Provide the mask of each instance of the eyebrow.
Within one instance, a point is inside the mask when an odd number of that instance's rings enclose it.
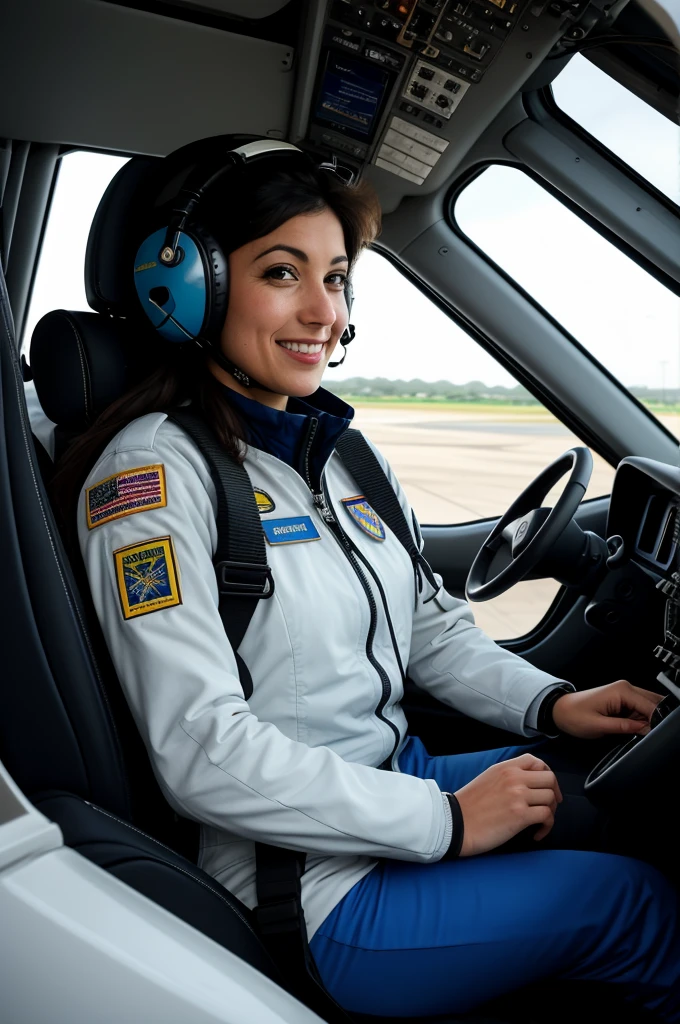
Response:
[[[309,256],[303,251],[294,247],[283,244],[279,244],[273,246],[259,254],[255,259],[254,262],[276,251],[284,251],[289,253],[302,262],[309,263]],[[330,262],[330,265],[335,265],[344,262],[348,262],[348,257],[344,255],[334,257]]]

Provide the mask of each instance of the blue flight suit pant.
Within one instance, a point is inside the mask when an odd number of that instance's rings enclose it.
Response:
[[[323,981],[334,998],[350,1012],[417,1018],[432,1015],[463,1012],[510,991],[547,977],[613,983],[624,998],[657,1014],[662,1021],[680,1021],[680,942],[677,892],[661,872],[649,864],[628,856],[582,849],[545,848],[552,835],[538,844],[529,836],[506,845],[501,852],[426,865],[384,859],[349,892],[323,923],[309,944]],[[435,780],[443,791],[457,791],[491,765],[529,751],[549,762],[549,743],[438,757],[429,756],[420,740],[411,736],[398,760],[403,773]],[[596,841],[596,812],[591,809],[592,819],[583,836],[561,837],[565,846]],[[552,831],[557,833],[562,809],[579,805],[565,796]],[[572,820],[588,818],[581,807]],[[569,829],[568,809],[563,819]]]

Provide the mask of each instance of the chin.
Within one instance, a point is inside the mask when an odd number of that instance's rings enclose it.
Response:
[[[323,374],[316,374],[313,376],[311,375],[302,380],[298,378],[286,383],[285,388],[285,393],[290,397],[301,398],[303,399],[310,396],[321,386]]]

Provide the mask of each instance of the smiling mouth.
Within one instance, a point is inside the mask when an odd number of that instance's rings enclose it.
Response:
[[[291,352],[306,354],[319,354],[323,349],[326,343],[325,342],[317,343],[308,343],[293,341],[277,341],[277,344]]]

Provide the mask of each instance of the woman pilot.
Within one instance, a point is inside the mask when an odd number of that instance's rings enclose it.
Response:
[[[545,976],[606,981],[667,1021],[680,1020],[680,962],[675,893],[662,875],[643,861],[588,849],[551,831],[563,795],[550,765],[551,743],[432,758],[409,729],[401,704],[405,674],[440,701],[488,724],[531,738],[562,733],[584,738],[644,731],[659,697],[621,680],[583,693],[497,646],[474,623],[468,605],[426,582],[414,603],[413,566],[404,549],[373,509],[358,506],[357,486],[334,450],[354,411],[319,385],[348,327],[348,278],[359,253],[378,233],[379,205],[367,183],[351,184],[288,144],[226,137],[191,145],[165,159],[163,185],[140,233],[134,267],[140,307],[129,312],[141,335],[152,325],[163,339],[155,371],[108,410],[71,450],[62,473],[84,481],[77,509],[78,536],[94,602],[116,669],[164,792],[173,808],[202,825],[201,865],[250,907],[255,905],[255,842],[307,852],[302,898],[311,949],[326,987],[350,1011],[417,1018],[460,1011]],[[202,414],[228,453],[242,460],[258,500],[275,586],[273,598],[259,602],[239,650],[254,683],[247,702],[220,615],[213,560],[216,538],[216,490],[202,450],[165,412],[187,401]],[[406,497],[384,459],[379,456],[409,524],[414,522]]]

